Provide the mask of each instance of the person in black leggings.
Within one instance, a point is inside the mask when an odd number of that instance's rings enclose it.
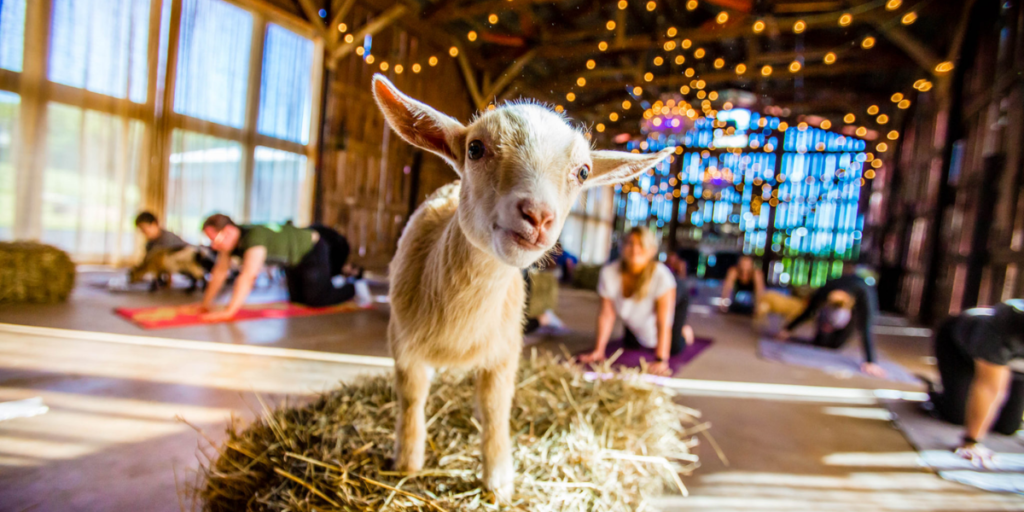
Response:
[[[723,282],[720,309],[723,313],[727,312],[748,315],[752,314],[755,306],[764,291],[765,283],[763,272],[755,266],[753,258],[746,255],[742,255],[735,266],[730,267]]]
[[[941,381],[941,390],[932,390],[929,395],[936,415],[948,422],[965,426],[965,432],[956,453],[973,462],[988,466],[992,453],[980,443],[983,437],[989,431],[1010,435],[1019,429],[1024,415],[1024,374],[1018,370],[1024,357],[1024,300],[1014,299],[990,308],[975,308],[949,319],[940,326],[935,338],[935,354]]]
[[[824,348],[837,349],[843,346],[853,335],[855,331],[860,330],[864,349],[865,361],[861,367],[862,372],[878,377],[885,377],[885,372],[876,362],[872,327],[878,310],[876,290],[865,279],[855,274],[848,274],[827,283],[815,291],[803,312],[783,329],[777,337],[784,340],[791,338],[791,331],[812,317],[816,317],[816,332],[813,344]]]

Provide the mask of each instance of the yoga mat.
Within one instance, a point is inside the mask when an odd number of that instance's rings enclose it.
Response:
[[[618,349],[624,350],[612,365],[616,367],[620,366],[636,368],[641,367],[641,359],[646,360],[648,364],[653,363],[655,359],[653,350],[645,349],[625,348],[621,339],[610,341],[605,352],[607,357],[611,357]],[[679,353],[669,358],[668,365],[673,374],[694,359],[712,344],[712,340],[703,338],[695,338],[694,343]]]
[[[278,302],[258,304],[246,304],[232,319],[214,322],[200,320],[199,304],[179,306],[136,308],[119,308],[114,310],[117,314],[145,329],[159,329],[211,323],[220,323],[261,319],[299,317],[348,312],[373,308],[361,308],[351,301],[333,306],[314,308],[282,301]]]
[[[853,374],[866,375],[860,372],[860,367],[863,361],[863,354],[860,346],[852,342],[842,349],[836,350],[818,347],[800,343],[761,339],[758,345],[758,354],[761,358],[793,365],[816,368],[838,377],[848,377]],[[878,363],[887,373],[886,380],[915,384],[921,381],[899,364],[883,360]]]
[[[1006,436],[992,432],[985,437],[983,444],[996,453],[993,468],[978,468],[953,453],[953,449],[959,444],[964,427],[951,424],[931,416],[928,412],[921,410],[921,403],[896,400],[883,402],[890,412],[897,427],[912,446],[918,451],[920,464],[934,471],[942,478],[990,491],[1024,494],[1024,440],[1017,436]]]

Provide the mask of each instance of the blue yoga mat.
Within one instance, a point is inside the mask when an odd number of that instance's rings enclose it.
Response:
[[[842,349],[837,350],[818,347],[806,344],[765,339],[760,339],[758,350],[759,356],[765,359],[793,365],[815,368],[837,376],[861,375],[860,367],[863,362],[863,355],[860,347],[852,343]],[[886,380],[898,382],[915,384],[921,382],[916,377],[900,365],[889,361],[882,360],[878,363],[887,373]]]

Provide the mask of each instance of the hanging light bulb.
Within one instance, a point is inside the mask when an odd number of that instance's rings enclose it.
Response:
[[[727,12],[723,11],[718,14],[716,18],[716,22],[719,24],[723,24],[727,22],[729,18],[729,16]]]
[[[853,20],[853,16],[849,13],[845,13],[840,17],[838,21],[839,25],[845,27],[851,24]]]
[[[739,63],[735,68],[735,73],[741,75],[745,73],[747,69],[746,65],[742,63]]]
[[[802,67],[800,63],[801,62],[794,60],[789,66],[789,70],[791,73],[795,73],[799,71],[800,71],[801,67]]]
[[[916,21],[918,17],[916,12],[912,11],[905,14],[901,19],[901,23],[904,25],[911,25]]]
[[[875,44],[875,38],[870,36],[868,36],[862,41],[861,45],[864,49],[868,49],[872,48]]]
[[[773,70],[771,66],[769,65],[764,65],[761,70],[761,74],[764,76],[770,76]]]
[[[823,61],[826,65],[830,65],[836,62],[836,54],[833,52],[828,52],[824,57]]]
[[[798,34],[804,32],[806,29],[806,22],[803,20],[799,20],[794,23],[793,30],[793,32]]]
[[[765,24],[762,20],[758,20],[753,24],[752,29],[755,33],[761,33],[765,28]]]

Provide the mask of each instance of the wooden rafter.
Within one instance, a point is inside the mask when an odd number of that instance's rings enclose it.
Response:
[[[525,66],[531,62],[537,54],[537,50],[535,49],[527,52],[514,61],[498,78],[488,89],[486,93],[483,95],[483,99],[490,101],[500,95],[509,84],[519,76]]]
[[[329,35],[328,39],[333,47],[341,37],[341,33],[337,28],[340,23],[342,23],[353,7],[354,7],[356,0],[344,0],[344,2],[333,15],[331,21],[327,27],[327,31]]]
[[[402,4],[395,4],[362,27],[355,33],[353,42],[349,43],[344,43],[338,46],[331,55],[330,61],[333,66],[339,60],[355,50],[358,45],[362,44],[362,40],[368,35],[373,36],[396,21],[409,12],[409,8]]]
[[[319,11],[313,3],[313,0],[298,0],[299,5],[311,25],[312,25],[319,35],[324,36],[325,31],[322,19],[319,15]]]

